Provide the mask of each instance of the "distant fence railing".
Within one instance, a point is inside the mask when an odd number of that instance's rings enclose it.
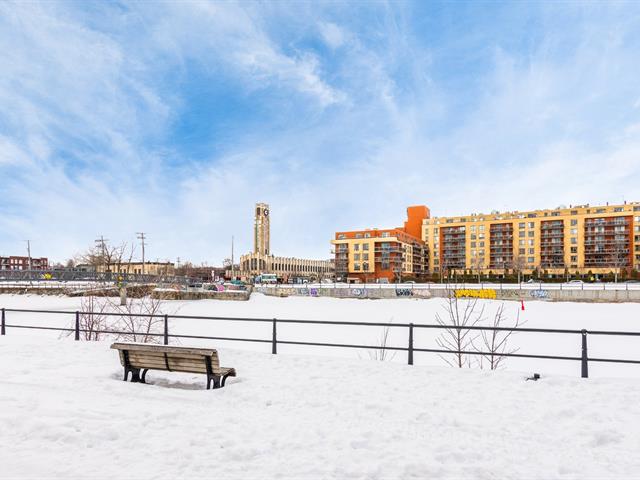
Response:
[[[290,284],[256,284],[256,288],[297,289],[361,289],[374,290],[387,289],[432,290],[481,289],[506,290],[522,290],[526,291],[535,290],[566,290],[571,291],[582,290],[605,291],[609,290],[616,291],[640,291],[640,282],[636,283],[556,283],[534,282],[508,283],[491,282],[469,283],[337,283],[312,283]]]
[[[588,336],[607,336],[640,337],[640,332],[573,329],[555,329],[516,327],[457,326],[434,324],[309,320],[266,318],[225,317],[158,314],[137,314],[109,312],[66,311],[0,308],[0,335],[5,336],[8,328],[56,331],[73,333],[76,341],[80,341],[80,334],[88,332],[109,335],[137,335],[162,338],[163,345],[168,345],[171,338],[182,339],[201,339],[271,344],[271,354],[278,354],[278,345],[290,345],[399,351],[406,352],[408,365],[414,365],[414,353],[458,354],[487,356],[576,361],[581,362],[581,378],[588,378],[589,362],[628,364],[640,364],[640,360],[592,357],[588,357]],[[506,332],[575,335],[580,337],[580,355],[570,356],[499,352],[453,350],[415,347],[414,342],[414,332],[417,329]],[[407,330],[407,346],[370,345],[284,340],[278,337],[278,326],[287,324],[347,326],[398,328]],[[191,320],[268,323],[272,326],[270,339],[176,334],[169,333],[169,319],[187,319]],[[98,315],[120,317],[163,318],[163,333],[151,333],[108,329],[102,330],[90,330],[81,328],[81,315]],[[74,327],[70,328],[7,323],[7,314],[12,312],[21,313],[67,315],[75,317]]]
[[[187,284],[191,281],[186,277],[171,275],[136,274],[132,273],[82,271],[48,269],[50,270],[0,270],[0,286],[18,282],[23,283],[35,283],[39,285],[54,282],[86,282],[109,283],[124,283],[147,284],[151,283],[176,284]]]

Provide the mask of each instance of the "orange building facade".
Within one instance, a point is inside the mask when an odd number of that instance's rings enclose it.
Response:
[[[331,241],[335,256],[336,280],[356,283],[379,282],[399,282],[405,280],[425,280],[429,267],[429,257],[427,245],[421,238],[424,221],[430,217],[430,210],[425,206],[413,206],[407,208],[407,220],[402,227],[383,229],[372,228],[363,230],[336,232],[335,239]]]

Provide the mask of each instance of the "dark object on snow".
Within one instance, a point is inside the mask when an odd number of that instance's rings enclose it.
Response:
[[[119,350],[120,361],[124,369],[124,382],[130,373],[132,374],[131,382],[146,383],[146,374],[148,370],[159,370],[207,374],[207,389],[211,389],[211,382],[214,389],[224,387],[226,380],[229,376],[236,376],[235,368],[228,368],[220,367],[218,352],[214,349],[181,347],[173,346],[132,343],[113,343],[110,348]]]
[[[541,378],[540,374],[536,373],[534,373],[532,377],[528,377],[527,376],[526,381],[533,380],[531,381],[536,381],[540,379]]]

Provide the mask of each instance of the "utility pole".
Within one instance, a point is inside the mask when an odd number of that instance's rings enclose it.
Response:
[[[232,234],[231,245],[231,280],[234,280],[234,237]]]
[[[95,240],[95,242],[101,249],[101,260],[103,267],[104,272],[106,272],[107,268],[106,267],[106,260],[105,249],[106,251],[105,242],[109,240],[104,238],[101,234],[100,238]]]
[[[142,255],[142,274],[145,274],[145,233],[143,232],[139,232],[137,233],[137,237],[140,241],[141,239]]]
[[[29,271],[32,270],[32,261],[30,247],[30,240],[26,240],[27,245],[28,261],[28,269]]]

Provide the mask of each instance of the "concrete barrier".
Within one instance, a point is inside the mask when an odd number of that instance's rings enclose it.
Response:
[[[452,289],[458,298],[475,298],[504,300],[553,301],[602,303],[623,302],[640,302],[640,290],[552,290],[540,289],[536,290],[488,288],[489,289]],[[267,295],[284,297],[291,296],[304,296],[342,298],[369,299],[416,298],[440,298],[449,296],[448,290],[438,289],[385,288],[381,289],[360,287],[354,285],[347,288],[309,288],[277,287],[256,287],[255,291]]]

